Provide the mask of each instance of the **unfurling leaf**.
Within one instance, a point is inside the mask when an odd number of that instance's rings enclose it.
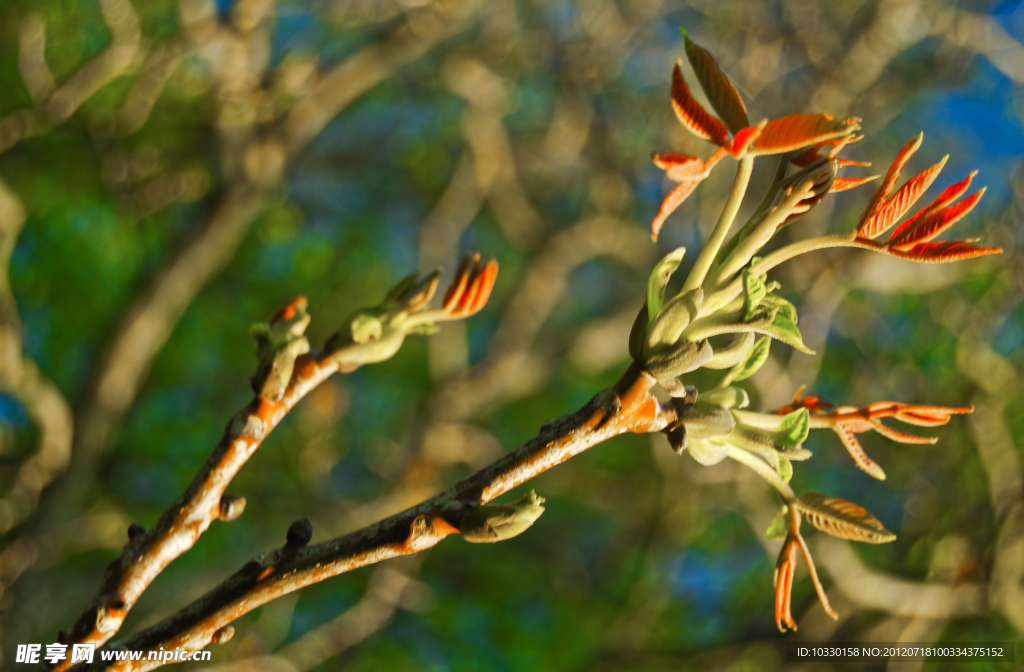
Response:
[[[665,171],[668,178],[677,182],[698,181],[703,179],[707,176],[708,170],[705,166],[705,162],[699,157],[678,154],[671,152],[652,154],[652,159],[656,166]]]
[[[876,212],[891,192],[904,166],[918,149],[923,141],[923,132],[906,143],[901,149],[887,171],[882,183],[878,186],[862,216],[861,223]]]
[[[985,192],[984,188],[953,205],[941,208],[921,218],[917,225],[907,230],[897,239],[891,239],[890,245],[894,248],[899,250],[910,249],[916,244],[930,241],[954,224],[973,209]]]
[[[880,175],[873,175],[871,176],[855,178],[845,177],[837,177],[833,182],[830,188],[830,193],[837,193],[849,190],[871,181],[878,179]]]
[[[774,440],[776,444],[783,446],[796,446],[802,444],[806,439],[809,433],[809,414],[807,408],[800,408],[788,414],[784,417],[774,435]]]
[[[754,275],[748,267],[742,270],[742,278],[744,293],[745,320],[749,320],[753,319],[757,307],[767,294],[765,285],[766,275]]]
[[[818,493],[807,493],[793,503],[800,513],[819,530],[839,538],[876,544],[892,542],[897,536],[885,529],[881,522],[859,505],[836,497],[831,497]]]
[[[797,349],[806,354],[812,355],[816,353],[803,343],[801,333],[797,327],[784,312],[779,312],[775,316],[771,324],[763,328],[763,332],[778,340]]]
[[[765,336],[757,340],[757,341],[747,354],[746,358],[735,367],[728,375],[731,381],[739,381],[747,379],[756,373],[766,361],[769,354],[771,337]]]
[[[661,228],[666,220],[686,199],[696,188],[699,183],[707,177],[716,164],[726,156],[728,150],[720,148],[703,161],[696,157],[691,157],[672,153],[654,154],[653,159],[656,165],[665,170],[668,178],[680,182],[664,199],[656,216],[652,222],[652,240],[656,241]]]
[[[681,247],[674,250],[663,258],[655,267],[649,277],[646,293],[646,300],[648,323],[652,323],[662,309],[664,299],[665,289],[671,277],[681,262],[686,251],[685,247]]]
[[[793,467],[791,461],[785,457],[780,456],[776,468],[776,470],[782,481],[788,483],[792,479],[793,473]]]
[[[979,247],[962,240],[954,240],[952,241],[936,241],[916,244],[906,249],[884,248],[880,250],[894,257],[925,263],[943,263],[1002,253],[1002,248]]]
[[[890,237],[890,241],[897,239],[919,218],[931,215],[958,199],[969,187],[973,179],[977,174],[978,170],[972,170],[964,180],[951,185],[944,190],[927,206],[910,217],[894,229]]]
[[[911,178],[892,196],[879,203],[871,214],[866,213],[862,218],[857,230],[857,235],[862,238],[873,239],[891,228],[913,205],[935,180],[945,164],[948,155],[939,162]]]
[[[657,214],[652,223],[651,229],[652,233],[652,240],[656,241],[663,225],[665,221],[686,199],[697,187],[698,182],[694,181],[683,182],[673,188],[663,201]]]
[[[748,155],[758,155],[786,153],[825,141],[844,137],[860,129],[860,124],[854,119],[840,121],[827,114],[808,115],[804,114],[797,114],[769,120],[747,152]]]
[[[691,40],[686,31],[681,29],[688,59],[709,101],[730,131],[735,133],[749,126],[745,105],[731,80],[723,73],[713,56],[706,50]]]
[[[728,137],[728,131],[724,123],[709,113],[703,107],[692,95],[681,70],[681,62],[677,62],[673,71],[671,93],[673,109],[678,119],[684,126],[698,137],[720,144],[724,143]]]
[[[783,539],[786,535],[788,527],[788,507],[784,505],[771,521],[765,533],[767,538],[771,540],[778,540]]]
[[[883,469],[867,455],[852,431],[846,428],[842,423],[835,425],[834,429],[856,465],[867,474],[878,480],[886,480],[886,475]]]

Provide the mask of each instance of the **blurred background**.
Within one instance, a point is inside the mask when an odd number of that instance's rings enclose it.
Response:
[[[299,293],[309,297],[314,347],[406,273],[443,266],[445,283],[462,252],[476,249],[502,265],[495,293],[485,311],[428,339],[411,338],[391,361],[330,379],[297,407],[247,464],[228,491],[249,500],[241,519],[216,524],[144,594],[121,631],[124,636],[179,610],[261,551],[281,545],[289,522],[309,516],[318,543],[417,503],[534,436],[543,423],[579,407],[627,367],[626,339],[650,268],[668,250],[685,244],[690,263],[716,220],[732,169],[717,170],[650,243],[649,224],[670,185],[650,160],[651,151],[711,152],[675,121],[668,99],[671,65],[683,56],[679,25],[714,54],[745,96],[752,120],[800,112],[862,117],[866,139],[844,153],[883,172],[903,142],[923,129],[926,141],[909,166],[914,172],[951,154],[935,192],[977,167],[988,195],[957,231],[1005,248],[1005,255],[942,266],[915,265],[856,251],[821,251],[773,273],[799,310],[810,357],[776,344],[769,363],[748,383],[755,409],[788,404],[798,385],[839,405],[891,400],[978,408],[937,431],[938,445],[909,446],[866,434],[862,443],[889,475],[882,483],[859,471],[830,431],[811,434],[812,461],[797,464],[793,486],[858,501],[899,536],[893,544],[857,547],[807,532],[839,621],[826,618],[802,569],[793,592],[799,632],[780,636],[773,621],[772,572],[779,544],[763,537],[777,504],[768,486],[735,464],[706,467],[672,453],[662,435],[617,437],[528,483],[549,500],[547,512],[525,535],[494,546],[471,546],[454,537],[428,552],[355,571],[279,599],[245,616],[203,670],[784,670],[786,641],[1024,642],[1024,332],[1021,200],[1024,195],[1024,11],[1014,2],[931,0],[714,0],[683,2],[648,0],[4,0],[0,12],[0,649],[9,666],[17,643],[52,643],[86,606],[133,521],[150,527],[193,478],[233,414],[248,401],[257,358],[247,329]],[[872,188],[831,196],[785,235],[798,237],[852,230]],[[746,212],[753,209],[775,163],[759,162]],[[926,664],[923,669],[1024,669],[1018,664]]]

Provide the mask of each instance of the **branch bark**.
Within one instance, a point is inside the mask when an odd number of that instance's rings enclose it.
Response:
[[[197,650],[221,639],[230,622],[267,602],[305,586],[388,558],[420,552],[433,546],[457,529],[465,512],[491,500],[597,444],[624,433],[659,432],[678,418],[674,406],[661,406],[649,392],[656,381],[633,364],[614,386],[597,395],[579,410],[544,426],[537,437],[431,499],[365,528],[314,546],[287,545],[258,555],[227,580],[178,613],[118,644],[131,650],[184,649]],[[155,661],[113,663],[112,670],[148,670],[163,664]],[[104,669],[98,660],[92,667]]]

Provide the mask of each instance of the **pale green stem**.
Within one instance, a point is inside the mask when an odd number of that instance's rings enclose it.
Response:
[[[740,160],[733,188],[710,238],[699,255],[694,266],[684,284],[683,291],[688,291],[701,287],[708,272],[723,243],[738,212],[749,183],[753,162],[753,157],[746,157]]]
[[[770,466],[759,457],[741,448],[729,446],[728,456],[733,459],[749,467],[776,489],[782,496],[786,502],[791,502],[796,499],[794,491],[779,476]]]
[[[772,431],[776,431],[784,416],[775,414],[746,411],[732,409],[731,411],[736,419],[740,422],[761,429]]]
[[[730,409],[736,420],[750,426],[771,431],[776,431],[784,416],[772,413],[763,413]],[[809,427],[812,429],[832,429],[834,426],[834,421],[827,416],[819,415],[809,415]]]
[[[709,285],[714,287],[723,283],[740,270],[754,255],[760,248],[764,246],[785,222],[788,217],[799,212],[800,202],[812,194],[813,180],[807,180],[775,208],[769,210],[765,217],[744,240],[740,243],[723,263],[710,281]],[[804,212],[808,206],[804,206]]]
[[[782,263],[803,254],[827,248],[848,247],[878,251],[882,249],[882,244],[867,240],[856,238],[850,234],[812,238],[783,247],[770,254],[751,267],[751,274],[761,275]],[[705,300],[700,311],[701,316],[711,314],[740,295],[742,291],[741,278],[737,278],[724,288],[716,292]]]

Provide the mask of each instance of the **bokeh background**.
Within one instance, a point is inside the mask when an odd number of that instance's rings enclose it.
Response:
[[[744,94],[753,119],[805,111],[862,117],[867,139],[845,152],[883,171],[903,141],[924,129],[926,142],[909,167],[919,169],[951,154],[936,191],[977,167],[987,196],[958,230],[1004,248],[1005,255],[943,266],[920,266],[853,251],[818,252],[773,273],[797,308],[812,357],[775,345],[770,361],[748,384],[756,408],[784,406],[799,385],[839,405],[888,400],[978,407],[939,431],[936,446],[906,446],[868,435],[862,441],[889,476],[881,483],[858,471],[832,433],[811,434],[812,461],[797,464],[794,487],[859,501],[900,537],[878,548],[809,536],[839,621],[826,618],[802,569],[793,594],[799,632],[780,636],[772,619],[772,571],[778,546],[762,535],[777,505],[767,486],[735,464],[706,468],[671,452],[663,436],[619,437],[530,482],[548,501],[548,511],[524,536],[494,546],[472,546],[454,537],[428,552],[352,572],[278,600],[245,616],[203,670],[788,670],[783,645],[793,641],[1023,642],[1024,633],[1024,425],[1021,197],[1024,142],[1024,12],[1014,2],[931,0],[648,0],[84,0],[4,0],[0,8],[0,239],[0,304],[0,649],[10,669],[16,643],[52,643],[87,603],[134,520],[149,528],[186,486],[249,391],[256,360],[248,329],[297,293],[309,297],[314,347],[408,272],[444,266],[448,278],[462,251],[478,250],[502,264],[495,295],[483,313],[427,339],[411,339],[392,360],[322,384],[271,435],[228,490],[249,500],[241,519],[213,527],[148,589],[121,632],[126,635],[183,607],[263,550],[281,545],[289,522],[309,516],[321,542],[417,503],[533,436],[543,423],[582,405],[627,366],[626,338],[650,268],[668,249],[685,244],[691,260],[716,219],[732,170],[720,168],[650,242],[649,223],[670,186],[650,160],[652,150],[705,155],[711,150],[676,123],[668,102],[670,68],[683,55],[679,25],[713,53]],[[832,196],[786,234],[798,237],[852,229],[871,187]],[[926,664],[923,669],[1024,669],[1010,665]],[[754,190],[773,168],[756,165]]]

